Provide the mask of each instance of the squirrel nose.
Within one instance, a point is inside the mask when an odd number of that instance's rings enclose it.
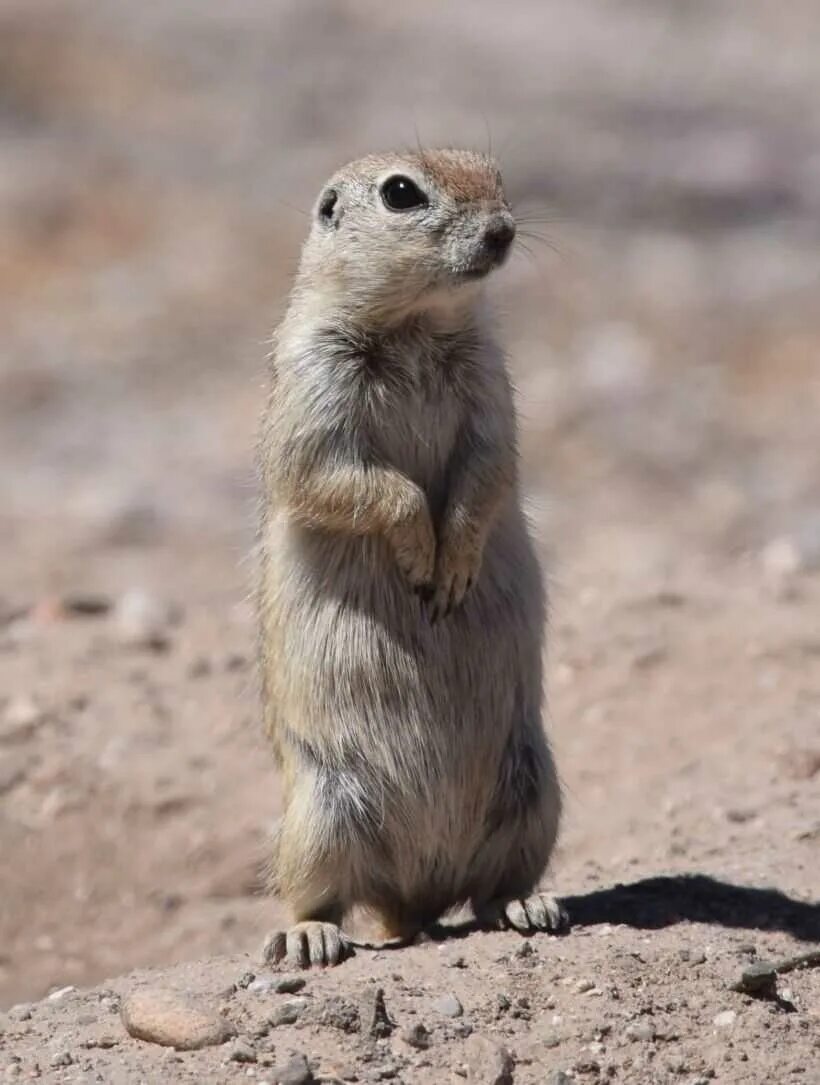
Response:
[[[499,262],[505,257],[515,236],[516,228],[512,219],[507,216],[498,216],[490,221],[484,232],[483,241],[484,245],[493,259]]]

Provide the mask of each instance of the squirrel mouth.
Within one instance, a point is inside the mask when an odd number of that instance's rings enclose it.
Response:
[[[509,247],[505,247],[485,250],[472,261],[470,265],[461,269],[458,273],[458,278],[462,281],[470,282],[479,280],[485,277],[504,263],[508,255]]]
[[[495,261],[488,261],[482,264],[461,270],[457,276],[460,280],[469,282],[479,280],[487,276],[497,265]]]

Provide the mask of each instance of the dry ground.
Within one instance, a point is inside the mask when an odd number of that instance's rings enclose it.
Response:
[[[736,4],[470,3],[401,12],[371,3],[76,4],[6,2],[0,11],[0,312],[4,346],[0,375],[0,1006],[0,1073],[14,1079],[117,1082],[275,1080],[275,1066],[301,1051],[320,1080],[492,1081],[490,1041],[512,1052],[515,1084],[551,1081],[776,1083],[820,1080],[820,968],[784,974],[777,999],[752,998],[729,988],[753,958],[778,958],[820,942],[820,245],[820,72],[814,4]],[[284,293],[313,192],[332,166],[357,151],[422,138],[485,144],[484,114],[519,204],[563,221],[532,224],[560,253],[531,238],[494,288],[519,388],[527,491],[552,586],[548,722],[567,794],[565,827],[550,879],[576,921],[565,938],[479,933],[355,959],[286,996],[247,979],[277,906],[260,892],[266,835],[278,807],[277,781],[259,732],[248,594],[253,517],[252,448],[266,338]],[[179,1055],[126,1036],[117,1000],[148,978],[132,969],[162,968],[160,979],[221,1004],[256,1062],[228,1061],[235,1044]],[[373,991],[381,986],[394,1032],[371,1036]],[[292,1024],[268,1023],[292,999],[304,999]],[[453,993],[463,1015],[443,1016],[437,1000]],[[425,1024],[428,1048],[412,1047],[407,1030]]]

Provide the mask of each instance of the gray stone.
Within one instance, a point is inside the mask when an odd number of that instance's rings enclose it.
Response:
[[[276,1085],[313,1085],[315,1080],[306,1058],[303,1054],[294,1054],[287,1063],[274,1068],[273,1078]]]
[[[275,1007],[268,1019],[270,1023],[273,1027],[279,1027],[285,1025],[290,1025],[295,1023],[306,1004],[305,999],[293,999],[282,1003]]]
[[[274,979],[274,990],[278,993],[284,993],[291,994],[299,992],[306,986],[306,982],[304,978],[297,976],[281,976]]]
[[[776,966],[770,962],[761,961],[752,964],[743,970],[740,980],[731,986],[734,990],[760,997],[769,998],[775,997],[777,988],[777,975]]]
[[[440,997],[433,1002],[433,1009],[439,1014],[446,1017],[455,1018],[462,1016],[463,1012],[463,1008],[460,1002],[451,992]]]
[[[656,1033],[655,1027],[651,1022],[645,1021],[638,1021],[630,1023],[626,1028],[624,1033],[629,1040],[647,1042],[654,1040]]]
[[[468,1081],[483,1085],[513,1085],[514,1059],[506,1048],[479,1034],[472,1034],[464,1045],[468,1072]]]
[[[257,1059],[257,1054],[253,1047],[243,1040],[237,1040],[233,1045],[229,1054],[229,1060],[233,1062],[242,1063],[255,1063]]]
[[[410,1046],[418,1050],[426,1050],[431,1045],[431,1037],[429,1031],[423,1023],[417,1023],[402,1030],[400,1034],[402,1040]]]

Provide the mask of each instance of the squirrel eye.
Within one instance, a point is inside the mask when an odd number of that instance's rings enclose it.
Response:
[[[402,211],[426,207],[429,201],[426,196],[410,178],[402,175],[395,175],[386,179],[381,186],[380,193],[385,206],[392,211]]]
[[[325,221],[332,220],[334,211],[338,200],[338,194],[335,189],[330,188],[324,193],[320,201],[318,211],[319,217]]]

